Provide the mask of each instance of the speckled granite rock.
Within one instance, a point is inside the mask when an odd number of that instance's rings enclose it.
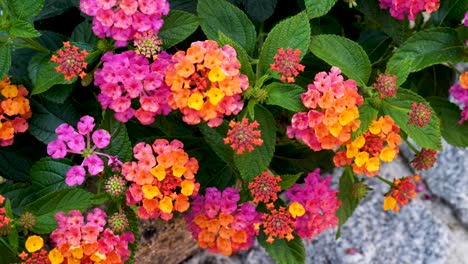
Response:
[[[438,155],[436,164],[430,170],[419,173],[425,178],[427,185],[433,194],[442,199],[452,207],[453,207],[456,215],[463,224],[468,227],[468,149],[454,147],[443,142],[444,151]]]
[[[400,213],[386,212],[382,210],[383,193],[388,190],[388,186],[380,182],[372,180],[370,184],[374,190],[359,206],[343,228],[341,237],[338,241],[334,240],[335,232],[329,231],[323,234],[307,245],[308,258],[307,263],[321,264],[330,263],[344,263],[349,264],[360,263],[382,263],[391,264],[412,263],[431,264],[444,263],[449,251],[450,231],[439,220],[434,217],[429,209],[424,205],[422,200],[417,199],[402,209]],[[395,162],[382,166],[381,174],[388,179],[412,175],[412,173],[400,157]]]

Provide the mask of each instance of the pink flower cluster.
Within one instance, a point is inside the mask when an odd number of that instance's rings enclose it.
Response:
[[[148,60],[144,55],[140,55],[133,51],[126,51],[119,54],[106,53],[101,59],[104,63],[102,68],[95,71],[95,85],[100,87],[101,92],[98,96],[98,99],[104,109],[109,108],[115,111],[115,118],[122,122],[126,122],[134,116],[139,120],[141,124],[147,125],[154,122],[154,116],[158,114],[168,115],[172,108],[168,104],[168,98],[170,94],[170,89],[164,82],[165,69],[171,64],[171,55],[164,52],[158,55],[154,62],[150,64]],[[139,108],[132,108],[132,100],[138,98]]]
[[[77,125],[78,133],[73,126],[64,123],[58,126],[55,131],[57,135],[57,139],[50,142],[47,146],[47,154],[56,159],[63,158],[69,153],[75,154],[79,154],[84,157],[83,162],[79,165],[75,165],[67,172],[65,181],[69,186],[80,185],[84,182],[86,173],[85,166],[90,175],[95,176],[104,170],[104,162],[100,156],[108,157],[108,166],[118,166],[122,164],[117,158],[104,153],[98,152],[95,150],[105,148],[110,144],[111,136],[108,131],[101,129],[93,131],[95,127],[94,118],[86,115],[81,118]]]
[[[381,9],[386,9],[390,8],[390,15],[399,20],[404,20],[407,14],[410,21],[414,21],[419,13],[424,10],[428,15],[435,11],[437,11],[440,5],[439,0],[379,0]]]
[[[169,14],[169,4],[167,0],[80,0],[80,8],[83,13],[93,17],[93,32],[100,38],[112,37],[116,42],[116,47],[123,47],[127,45],[127,41],[134,39],[134,35],[139,32],[145,32],[151,30],[157,35],[164,22],[161,16]]]
[[[455,83],[449,90],[449,92],[457,102],[463,105],[463,110],[461,114],[461,118],[459,122],[459,124],[461,124],[467,120],[468,120],[468,89],[464,89],[459,83]]]
[[[308,112],[299,112],[294,114],[292,118],[291,125],[287,127],[287,134],[289,138],[295,138],[302,141],[315,151],[319,151],[323,149],[332,149],[342,145],[351,139],[351,132],[356,130],[360,124],[358,106],[363,105],[363,97],[358,94],[356,83],[354,80],[344,80],[340,69],[333,66],[329,73],[325,72],[320,72],[315,75],[314,82],[307,86],[308,90],[301,95],[302,103],[309,109]]]
[[[325,177],[322,181],[320,175],[320,169],[317,169],[309,173],[305,180],[304,186],[295,183],[286,193],[286,197],[293,202],[299,202],[305,209],[305,215],[296,217],[295,230],[301,238],[306,238],[310,240],[314,237],[322,232],[326,229],[335,227],[338,223],[338,219],[335,214],[341,204],[341,201],[337,199],[337,191],[330,188],[331,177]]]
[[[55,215],[55,219],[57,220],[58,228],[51,233],[50,237],[57,246],[50,252],[56,259],[58,254],[67,260],[63,263],[96,263],[103,260],[107,260],[107,263],[123,263],[130,257],[131,253],[127,245],[134,242],[134,235],[130,231],[120,235],[115,235],[110,228],[105,228],[107,216],[105,212],[98,208],[94,208],[93,212],[88,213],[86,219],[86,223],[83,215],[77,210],[71,210],[67,216],[64,212],[60,212]]]
[[[214,187],[206,188],[205,196],[199,195],[195,196],[192,206],[191,212],[184,217],[188,225],[189,230],[202,248],[207,248],[210,252],[221,253],[228,256],[235,252],[248,249],[253,245],[255,237],[259,232],[255,227],[261,220],[261,213],[256,212],[255,206],[250,203],[245,203],[238,205],[240,199],[239,190],[229,187],[221,192]]]
[[[170,220],[173,216],[174,211],[181,212],[185,212],[190,208],[189,197],[196,195],[199,189],[199,184],[195,180],[195,175],[199,169],[198,162],[194,157],[190,158],[188,154],[183,150],[184,144],[178,140],[174,140],[170,142],[164,139],[156,139],[152,145],[144,143],[138,143],[133,150],[134,156],[137,161],[127,162],[122,165],[122,174],[126,179],[132,183],[126,193],[127,205],[138,205],[138,216],[143,219],[156,218],[160,217],[161,219]]]

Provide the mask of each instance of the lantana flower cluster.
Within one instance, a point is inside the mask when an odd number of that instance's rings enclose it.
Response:
[[[240,66],[235,49],[228,45],[219,48],[217,42],[210,40],[193,42],[187,51],[179,51],[172,57],[174,64],[169,66],[165,77],[166,82],[171,88],[171,95],[169,98],[169,105],[174,109],[179,109],[183,115],[183,120],[189,124],[197,124],[202,120],[206,122],[210,127],[214,127],[218,126],[222,123],[223,117],[239,113],[243,106],[243,102],[241,97],[241,93],[248,88],[249,84],[247,76],[239,72]]]
[[[155,115],[162,114],[167,115],[172,111],[167,102],[171,91],[164,81],[164,73],[166,68],[172,64],[170,55],[164,52],[158,55],[158,57],[150,64],[149,60],[143,55],[139,55],[134,51],[126,51],[119,54],[106,53],[101,59],[103,63],[103,68],[95,71],[95,85],[100,87],[101,92],[98,96],[98,99],[104,109],[109,108],[115,112],[116,119],[122,122],[126,122],[134,116],[138,119],[141,124],[148,125],[154,122]],[[138,101],[138,107],[132,106],[133,101]]]
[[[299,73],[304,71],[305,65],[300,64],[301,58],[300,59],[301,50],[296,48],[293,53],[292,48],[287,48],[286,53],[284,48],[279,48],[277,52],[274,56],[275,63],[270,65],[270,69],[277,72],[281,74],[280,80],[283,82],[293,83],[295,80],[295,78]]]
[[[427,170],[433,166],[436,161],[437,157],[437,150],[422,148],[419,153],[416,153],[414,158],[411,162],[412,165],[415,169],[420,170]]]
[[[0,207],[0,236],[7,235],[9,232],[10,228],[10,224],[11,220],[10,218],[6,216],[6,208],[4,207]],[[5,197],[4,196],[0,195],[0,206],[4,203],[5,199]]]
[[[261,130],[257,129],[260,125],[257,121],[253,121],[253,122],[249,124],[249,120],[247,118],[243,118],[242,121],[238,122],[231,120],[228,124],[232,128],[228,130],[226,138],[224,138],[224,144],[230,144],[231,148],[237,152],[235,154],[242,155],[246,149],[248,152],[252,152],[256,146],[260,146],[263,144],[263,140],[261,138]]]
[[[465,73],[459,76],[459,82],[453,84],[449,91],[449,92],[458,103],[462,105],[463,109],[461,114],[461,118],[459,122],[459,124],[461,124],[467,120],[468,120],[468,79],[465,71]]]
[[[32,254],[30,255],[24,251],[20,254],[19,253],[19,257],[22,261],[19,263],[21,264],[49,264],[51,263],[48,257],[47,252],[43,247],[44,245],[44,241],[42,237],[35,235],[33,235],[28,237],[25,243],[25,247],[28,252]]]
[[[66,122],[60,125],[54,130],[58,137],[47,145],[47,152],[51,157],[56,159],[63,158],[69,153],[74,154],[79,154],[84,158],[81,164],[72,166],[67,172],[65,181],[69,186],[80,185],[85,181],[86,171],[91,175],[95,176],[104,171],[105,166],[102,157],[108,158],[108,166],[114,167],[122,164],[117,158],[102,152],[98,152],[97,150],[106,148],[110,144],[111,136],[108,131],[101,129],[94,130],[95,128],[94,118],[88,115],[81,117],[77,125],[77,130]]]
[[[408,203],[412,199],[416,198],[417,194],[416,189],[417,187],[416,182],[420,181],[420,177],[417,173],[416,175],[394,180],[391,188],[385,196],[383,206],[383,210],[392,210],[396,212],[400,212],[400,207],[402,207]]]
[[[93,17],[93,32],[100,38],[112,37],[116,41],[115,44],[118,47],[125,47],[128,41],[132,40],[137,32],[145,32],[151,30],[157,35],[164,22],[162,16],[169,14],[169,4],[167,0],[80,0],[80,8],[83,13]]]
[[[27,119],[31,118],[32,114],[28,99],[26,97],[28,92],[23,85],[12,85],[7,75],[0,83],[0,146],[8,146],[13,144],[14,135],[18,133],[24,133],[28,128]]]
[[[300,214],[295,218],[295,232],[302,238],[306,238],[310,240],[327,229],[335,227],[338,223],[338,219],[336,216],[336,212],[342,203],[337,197],[338,192],[330,187],[331,176],[323,177],[320,176],[320,169],[316,169],[305,177],[303,185],[298,184],[294,184],[291,188],[286,191],[286,197],[292,202],[290,206],[290,211],[297,211],[294,209],[300,209],[299,204],[305,209],[304,215]]]
[[[138,216],[143,219],[156,218],[167,220],[172,219],[174,211],[181,212],[185,212],[190,208],[189,197],[196,195],[199,189],[199,184],[195,180],[195,175],[199,169],[198,162],[194,157],[190,158],[187,153],[183,150],[184,144],[178,140],[174,140],[170,142],[164,139],[156,139],[152,145],[144,143],[138,143],[133,150],[134,156],[137,161],[128,162],[123,164],[122,169],[122,174],[126,179],[132,183],[126,193],[127,205],[138,205]]]
[[[334,162],[336,166],[352,165],[354,172],[358,174],[365,174],[368,176],[373,176],[377,175],[380,168],[380,162],[390,162],[395,159],[399,151],[399,146],[401,143],[401,138],[399,134],[400,129],[398,125],[396,125],[390,116],[383,116],[372,122],[367,132],[357,138],[353,141],[346,144],[346,150],[341,150],[337,152],[334,158]]]
[[[381,10],[382,9],[390,9],[390,15],[399,20],[404,20],[407,15],[410,21],[414,21],[417,15],[424,10],[427,15],[429,15],[433,12],[437,11],[440,5],[439,0],[379,0]]]
[[[49,258],[52,264],[69,263],[123,263],[130,258],[131,252],[127,245],[134,242],[134,237],[133,233],[129,231],[123,234],[119,235],[114,234],[112,230],[106,227],[106,213],[100,209],[95,208],[92,212],[88,213],[86,219],[79,210],[72,210],[67,214],[60,212],[55,215],[55,219],[57,220],[58,228],[51,233],[50,237],[56,246],[49,253]]]
[[[258,233],[258,229],[254,227],[260,222],[261,214],[257,212],[254,205],[248,202],[238,205],[240,199],[239,190],[234,188],[228,187],[222,192],[212,186],[206,189],[205,195],[199,195],[195,196],[190,213],[185,216],[189,231],[190,231],[200,247],[215,253],[220,253],[226,256],[230,255],[241,250],[248,250],[254,243],[254,239]]]
[[[301,95],[302,103],[310,110],[307,112],[297,112],[292,118],[292,124],[287,129],[287,133],[288,137],[297,139],[302,141],[315,151],[319,151],[323,149],[332,149],[343,144],[351,139],[351,132],[356,130],[360,124],[358,106],[363,105],[363,100],[362,96],[358,94],[356,83],[353,79],[344,81],[340,68],[332,67],[330,73],[321,72],[316,75],[313,83],[308,85],[308,91]]]
[[[87,75],[84,71],[87,67],[85,60],[89,53],[84,49],[80,51],[77,46],[72,46],[68,40],[67,42],[63,42],[63,49],[59,49],[56,54],[52,55],[51,61],[58,64],[55,68],[56,72],[63,73],[65,81],[67,81],[78,76],[83,79]]]

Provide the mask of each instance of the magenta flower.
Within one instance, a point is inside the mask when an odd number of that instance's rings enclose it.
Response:
[[[81,185],[84,181],[86,173],[84,168],[81,166],[75,165],[66,173],[66,177],[65,181],[67,185],[72,186],[77,185]]]
[[[96,150],[105,148],[110,145],[111,136],[109,132],[103,129],[99,129],[93,132],[95,127],[94,118],[90,116],[82,116],[77,125],[78,132],[71,126],[65,123],[58,126],[55,131],[57,135],[57,139],[49,143],[47,147],[47,153],[53,158],[64,158],[67,153],[79,154],[84,158],[82,164],[74,166],[67,172],[65,182],[70,186],[79,185],[83,184],[86,175],[86,171],[93,176],[97,175],[104,170],[104,162],[102,156],[108,159],[108,166],[115,170],[121,167],[122,163],[117,158]]]

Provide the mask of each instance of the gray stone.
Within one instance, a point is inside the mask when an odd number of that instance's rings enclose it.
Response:
[[[307,263],[322,264],[330,263],[363,264],[383,263],[388,264],[402,264],[406,263],[419,264],[433,264],[444,263],[449,252],[451,233],[441,221],[434,217],[422,200],[416,199],[402,209],[400,213],[386,212],[382,209],[383,195],[390,188],[385,184],[372,179],[368,181],[374,190],[363,200],[354,213],[342,229],[341,237],[337,242],[334,238],[336,232],[328,231],[313,240],[307,247],[308,258]],[[383,165],[381,171],[381,175],[389,180],[411,175],[412,173],[400,157],[392,163]]]
[[[453,208],[456,215],[463,224],[468,227],[468,149],[454,147],[443,141],[444,152],[439,153],[435,166],[427,171],[423,171],[420,173],[426,181],[429,188],[432,193],[446,202]]]

